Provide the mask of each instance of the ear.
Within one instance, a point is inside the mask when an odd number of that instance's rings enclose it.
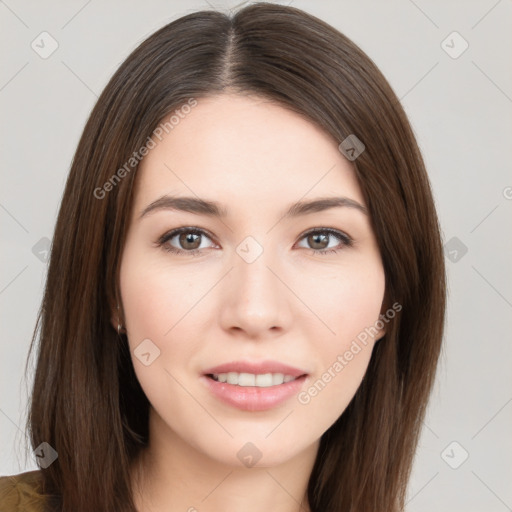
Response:
[[[111,316],[110,322],[113,328],[117,333],[118,330],[118,326],[121,322],[118,319],[117,315],[115,315],[114,312]]]
[[[382,339],[385,335],[387,331],[386,326],[386,324],[382,329],[378,329],[378,333],[375,338],[375,343],[376,343]],[[377,327],[380,327],[380,322],[383,315],[382,314],[379,316],[379,320],[376,323]]]
[[[123,325],[122,312],[119,305],[112,300],[111,299],[109,307],[110,311],[110,322],[113,328],[117,333],[118,331],[119,324],[122,328]]]
[[[378,329],[378,334],[376,337],[376,342],[383,338],[387,334],[390,325],[393,320],[398,314],[402,310],[402,306],[399,302],[395,301],[391,306],[386,301],[383,305],[378,319],[375,324],[376,329]]]
[[[375,338],[375,344],[379,341],[386,335],[388,327],[389,322],[389,318],[387,316],[387,312],[389,308],[383,303],[379,316],[374,325],[378,332]]]

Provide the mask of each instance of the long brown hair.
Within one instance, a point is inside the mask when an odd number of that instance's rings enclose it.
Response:
[[[275,101],[317,123],[339,143],[354,134],[366,148],[353,162],[379,244],[386,278],[385,304],[399,303],[403,310],[388,324],[386,336],[375,345],[366,375],[348,408],[321,438],[319,452],[308,484],[308,499],[312,512],[369,511],[395,512],[403,509],[406,489],[441,347],[445,307],[445,270],[439,226],[425,166],[406,115],[392,89],[370,58],[353,42],[326,23],[298,9],[259,2],[230,16],[210,10],[189,14],[163,27],[136,48],[112,77],[92,111],[76,151],[63,196],[52,245],[45,293],[29,355],[39,334],[36,368],[27,424],[33,449],[45,441],[58,452],[58,460],[42,471],[45,493],[54,495],[62,509],[83,512],[94,510],[135,512],[128,468],[147,443],[149,402],[135,377],[126,338],[118,335],[109,321],[117,300],[119,263],[131,210],[137,162],[126,164],[145,143],[163,118],[190,101],[225,92],[251,93]]]

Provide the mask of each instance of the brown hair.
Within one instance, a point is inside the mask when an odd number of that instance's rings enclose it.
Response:
[[[149,403],[134,373],[126,338],[117,334],[109,321],[117,300],[119,264],[132,203],[137,164],[131,166],[100,200],[97,192],[145,143],[162,118],[190,100],[227,92],[254,94],[275,101],[315,122],[340,143],[353,133],[367,147],[353,163],[370,215],[383,261],[386,283],[385,304],[399,303],[403,310],[388,324],[386,336],[375,346],[365,378],[348,407],[322,437],[318,454],[309,482],[307,496],[312,512],[369,511],[394,512],[403,509],[406,488],[440,352],[445,312],[445,269],[438,221],[424,164],[408,120],[394,92],[370,58],[349,39],[323,21],[295,8],[263,3],[244,8],[230,17],[212,10],[187,15],[167,25],[145,40],[123,63],[106,86],[88,120],[75,154],[65,189],[53,239],[46,288],[30,352],[39,333],[37,362],[27,424],[33,448],[46,441],[58,452],[58,460],[42,471],[46,493],[56,495],[64,511],[134,511],[129,466],[147,443]]]

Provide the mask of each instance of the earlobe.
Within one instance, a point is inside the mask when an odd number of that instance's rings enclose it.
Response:
[[[385,337],[386,333],[386,329],[385,327],[381,329],[380,328],[375,338],[375,344],[382,340]]]
[[[384,304],[377,320],[374,325],[378,332],[378,333],[375,339],[375,343],[376,343],[385,337],[389,320],[386,313],[387,311]]]
[[[117,303],[115,307],[111,309],[111,316],[110,320],[111,324],[114,329],[118,334],[119,335],[127,331],[123,328],[123,322],[121,312],[119,305]]]
[[[115,329],[117,329],[117,319],[112,315],[110,319],[111,326]]]
[[[112,315],[110,320],[112,320],[110,322],[114,330],[119,334],[122,326],[121,325],[120,319],[116,316],[118,315]]]

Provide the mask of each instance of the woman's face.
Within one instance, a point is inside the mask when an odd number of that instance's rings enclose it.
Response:
[[[376,328],[383,301],[385,282],[380,254],[352,164],[340,153],[337,142],[301,116],[258,97],[223,95],[202,99],[151,148],[139,167],[133,211],[121,264],[121,307],[136,375],[152,407],[154,426],[162,439],[172,439],[213,460],[232,465],[274,466],[311,448],[344,411],[363,379],[374,344],[385,332]],[[343,198],[337,207],[303,206],[319,199]]]

